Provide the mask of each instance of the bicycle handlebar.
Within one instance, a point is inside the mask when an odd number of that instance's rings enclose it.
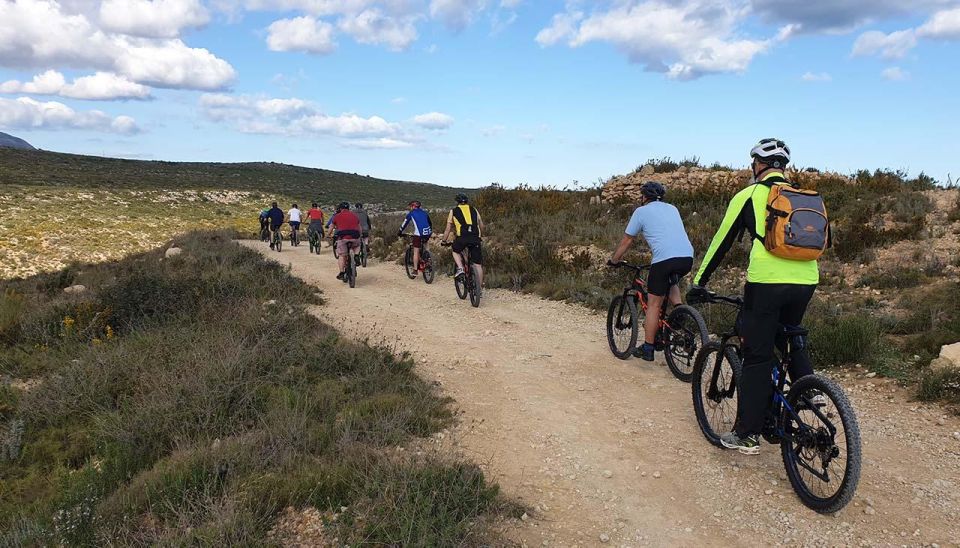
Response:
[[[708,290],[706,297],[706,302],[711,303],[725,303],[737,306],[743,306],[743,297],[739,295],[723,296]]]
[[[616,263],[609,263],[608,261],[608,266],[612,268],[619,268],[623,267],[638,271],[648,270],[653,265],[635,265],[628,263],[625,261],[620,261]]]

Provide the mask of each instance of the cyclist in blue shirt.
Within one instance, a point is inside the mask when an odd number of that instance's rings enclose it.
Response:
[[[427,250],[429,240],[432,234],[432,224],[428,213],[421,208],[421,202],[417,200],[413,200],[407,205],[410,209],[401,226],[398,232],[398,236],[402,235],[407,226],[412,224],[413,228],[413,236],[412,240],[413,248],[413,263],[415,266],[415,273],[419,271],[421,249]]]
[[[669,299],[670,304],[675,306],[682,303],[679,287],[675,285],[671,287],[669,282],[670,276],[682,277],[690,272],[693,264],[693,249],[686,232],[680,215],[676,207],[662,201],[667,189],[660,183],[649,181],[641,187],[642,199],[639,207],[634,211],[620,243],[610,259],[609,264],[616,264],[632,245],[636,237],[642,234],[652,252],[652,264],[647,278],[648,304],[644,325],[645,333],[645,342],[634,354],[646,361],[653,361],[655,349],[654,341],[658,328],[659,316],[664,299]]]
[[[273,238],[275,233],[279,231],[284,222],[285,216],[284,212],[278,206],[277,202],[273,202],[271,208],[267,214],[270,222],[271,237],[270,244],[270,249],[274,249]]]

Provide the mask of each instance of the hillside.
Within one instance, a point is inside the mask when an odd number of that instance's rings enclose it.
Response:
[[[941,372],[928,367],[943,346],[960,340],[960,189],[939,187],[929,177],[879,170],[846,176],[808,172],[791,174],[807,188],[817,188],[824,196],[834,229],[834,246],[821,261],[821,282],[806,322],[813,332],[812,347],[820,366],[861,364],[879,374],[918,384],[920,397],[960,402],[960,372]],[[580,192],[525,188],[509,189],[496,187],[482,190],[474,201],[487,223],[484,251],[488,286],[538,294],[544,297],[582,304],[597,310],[605,310],[612,296],[627,284],[625,273],[604,266],[637,203],[635,192],[637,179],[663,180],[668,186],[667,200],[679,208],[698,261],[710,243],[730,197],[742,184],[742,173],[727,169],[684,166],[665,170],[638,169],[636,173],[612,178],[602,189]],[[710,284],[720,292],[742,292],[749,242],[734,245]],[[374,230],[373,252],[390,259],[400,257],[405,245],[389,230]],[[717,326],[732,321],[725,307],[705,310],[709,325]],[[642,264],[651,260],[645,245],[637,244],[628,259]],[[449,253],[436,253],[435,264],[441,273],[450,269]]]
[[[39,151],[0,149],[0,185],[23,185],[49,187],[71,187],[80,189],[137,190],[207,190],[247,192],[259,195],[265,200],[279,197],[333,204],[342,200],[379,203],[388,208],[403,207],[409,199],[417,198],[429,205],[447,204],[459,189],[423,183],[379,179],[362,175],[273,163],[212,163],[130,160]]]
[[[422,183],[392,181],[333,171],[269,163],[183,163],[116,159],[37,151],[0,149],[0,242],[0,278],[32,275],[59,269],[74,261],[107,261],[152,248],[187,230],[226,228],[248,233],[256,232],[258,212],[275,199],[285,210],[296,201],[303,209],[316,200],[329,212],[338,201],[364,202],[374,211],[402,209],[410,199],[420,199],[427,207],[449,204],[459,189]]]
[[[36,149],[26,141],[22,139],[0,131],[0,149],[9,149],[32,150]]]

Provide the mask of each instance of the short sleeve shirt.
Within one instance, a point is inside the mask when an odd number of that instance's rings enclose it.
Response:
[[[300,222],[302,213],[300,209],[295,208],[291,208],[288,213],[290,222]]]
[[[651,262],[656,263],[673,258],[682,258],[693,257],[693,249],[685,230],[682,219],[676,207],[667,203],[656,201],[639,207],[634,212],[626,228],[625,233],[630,236],[635,237],[642,234],[651,249],[653,257]]]

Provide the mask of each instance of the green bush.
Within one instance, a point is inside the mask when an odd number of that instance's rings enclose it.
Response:
[[[807,322],[810,332],[810,347],[814,363],[819,366],[830,366],[869,362],[880,350],[882,331],[881,324],[873,318],[859,314],[839,315],[807,313]]]
[[[56,274],[7,284],[32,307],[22,320],[26,329],[0,343],[2,373],[38,377],[44,381],[25,392],[0,391],[0,436],[7,441],[7,424],[22,424],[22,438],[2,445],[6,463],[0,463],[0,545],[130,545],[262,545],[278,514],[287,506],[317,505],[323,511],[367,502],[372,492],[400,493],[411,483],[466,494],[461,476],[445,472],[456,463],[419,462],[397,469],[382,464],[382,450],[443,429],[452,418],[447,399],[414,374],[411,359],[345,340],[305,311],[307,304],[319,302],[313,290],[255,252],[230,242],[227,234],[194,234],[178,242],[184,253],[170,260],[155,251],[112,264],[78,266],[72,279],[91,288],[79,297],[46,291]],[[420,503],[411,497],[396,500],[408,526],[442,544],[461,544],[490,506],[449,497],[436,500],[428,516],[406,506]],[[497,492],[477,471],[470,479],[492,498]],[[108,338],[102,325],[116,328]],[[99,336],[79,335],[93,329]]]

